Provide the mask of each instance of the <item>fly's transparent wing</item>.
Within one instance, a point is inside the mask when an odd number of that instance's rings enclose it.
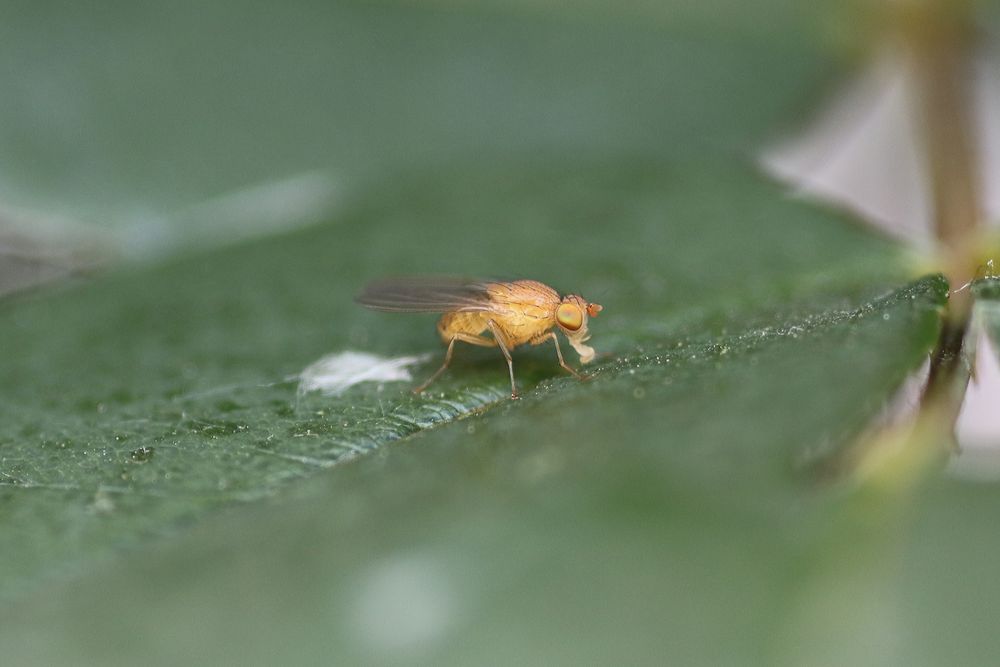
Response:
[[[490,306],[486,281],[452,277],[435,277],[406,276],[383,279],[369,283],[355,299],[357,303],[375,310],[390,312],[415,312],[490,311]]]

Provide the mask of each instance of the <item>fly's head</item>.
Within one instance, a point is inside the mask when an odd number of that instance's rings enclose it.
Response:
[[[580,356],[581,362],[585,364],[591,362],[595,356],[595,350],[584,343],[591,337],[588,330],[588,321],[590,317],[595,317],[602,309],[601,305],[587,302],[581,297],[577,295],[566,295],[555,309],[556,323],[566,336],[572,346]]]

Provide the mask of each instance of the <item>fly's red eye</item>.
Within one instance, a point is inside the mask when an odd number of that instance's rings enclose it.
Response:
[[[570,331],[576,331],[580,329],[583,323],[583,314],[581,310],[577,305],[570,303],[564,303],[559,305],[556,311],[556,318],[559,325]]]

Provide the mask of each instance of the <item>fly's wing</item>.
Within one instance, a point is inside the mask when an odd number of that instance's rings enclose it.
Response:
[[[487,289],[487,282],[454,277],[396,277],[370,282],[355,299],[357,303],[375,310],[390,312],[415,312],[490,311],[490,307]]]

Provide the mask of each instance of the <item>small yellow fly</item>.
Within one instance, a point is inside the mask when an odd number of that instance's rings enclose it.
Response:
[[[580,380],[585,379],[564,361],[558,338],[552,328],[559,327],[585,364],[594,360],[595,350],[584,343],[589,339],[588,318],[596,316],[602,309],[601,305],[588,302],[578,295],[572,294],[562,297],[551,287],[535,280],[518,280],[507,282],[440,277],[407,277],[387,279],[370,283],[356,299],[358,303],[375,310],[391,312],[443,312],[437,326],[439,334],[448,347],[443,364],[431,377],[414,389],[415,394],[421,392],[443,373],[450,363],[455,343],[459,341],[479,346],[500,348],[509,368],[512,398],[517,398],[511,350],[523,344],[538,345],[550,339],[554,342],[560,365]]]

